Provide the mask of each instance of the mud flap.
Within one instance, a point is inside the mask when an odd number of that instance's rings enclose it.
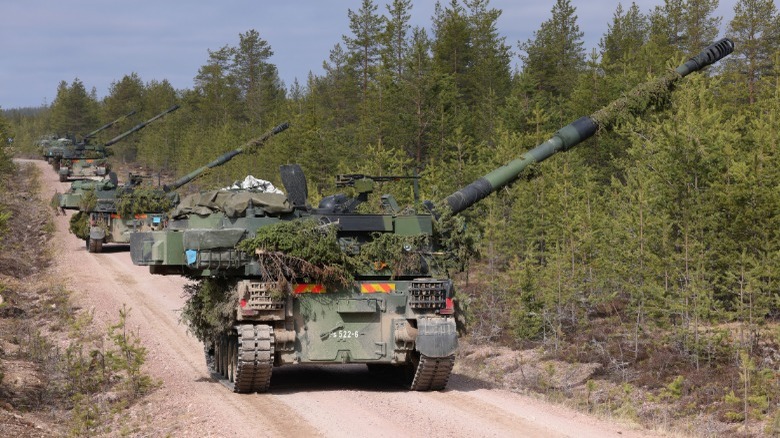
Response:
[[[452,318],[420,318],[418,321],[418,335],[416,341],[416,350],[423,355],[433,358],[438,358],[447,357],[453,355],[457,348],[457,333],[455,320]]]
[[[100,241],[101,241],[106,237],[106,233],[104,229],[100,227],[91,227],[90,230],[90,236],[89,236],[91,240]]]

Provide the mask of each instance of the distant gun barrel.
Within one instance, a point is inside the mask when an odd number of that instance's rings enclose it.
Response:
[[[193,171],[170,184],[163,186],[163,191],[167,193],[180,187],[190,182],[201,175],[205,172],[210,169],[224,164],[231,160],[236,156],[242,153],[249,152],[265,143],[269,139],[275,135],[281,133],[289,127],[289,123],[282,123],[263,135],[248,142],[242,146],[234,150],[227,152],[211,162]]]
[[[105,148],[106,147],[110,146],[122,140],[132,134],[142,129],[151,123],[176,110],[179,108],[179,105],[173,105],[173,106],[159,114],[144,122],[140,123],[134,127],[127,131],[115,137],[104,144]]]
[[[85,142],[89,139],[93,137],[100,132],[104,130],[109,128],[115,124],[135,114],[137,110],[133,110],[127,114],[126,114],[111,122],[110,122],[83,136],[83,141]]]
[[[520,157],[491,172],[445,198],[443,207],[448,207],[453,214],[459,213],[492,193],[516,180],[525,169],[532,164],[540,162],[560,151],[565,151],[591,137],[600,129],[612,129],[620,116],[628,113],[638,115],[647,111],[653,102],[657,102],[670,91],[679,80],[691,73],[702,69],[718,61],[734,51],[734,43],[729,39],[725,38],[716,42],[697,55],[675,69],[656,79],[639,85],[623,96],[589,116],[584,116],[557,131],[553,137],[533,148]],[[425,203],[436,216],[436,206],[429,202]]]

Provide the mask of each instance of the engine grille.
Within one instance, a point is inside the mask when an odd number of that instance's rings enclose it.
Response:
[[[280,310],[284,309],[285,303],[284,295],[275,290],[276,283],[256,282],[247,282],[248,293],[249,297],[247,300],[247,307],[251,309],[264,310]]]
[[[451,287],[451,282],[448,280],[442,280],[424,279],[422,280],[413,280],[409,287],[409,307],[416,310],[437,310],[444,309],[446,305],[447,294]]]

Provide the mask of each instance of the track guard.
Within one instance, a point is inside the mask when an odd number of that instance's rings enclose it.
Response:
[[[416,350],[426,357],[437,358],[447,357],[455,354],[458,343],[456,325],[454,318],[421,318],[417,320],[418,326],[418,335],[416,341]]]
[[[106,232],[103,228],[99,227],[94,227],[94,226],[90,228],[90,239],[98,241],[102,241],[106,236]]]

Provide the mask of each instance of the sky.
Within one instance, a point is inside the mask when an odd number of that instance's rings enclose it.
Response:
[[[126,75],[136,73],[144,83],[166,80],[176,89],[191,89],[199,68],[208,62],[208,51],[239,44],[239,34],[255,29],[275,53],[268,61],[276,65],[281,79],[289,87],[295,79],[303,86],[310,72],[320,76],[330,51],[349,31],[348,9],[357,12],[363,4],[361,0],[64,0],[0,0],[0,109],[8,109],[49,105],[55,97],[58,84],[63,80],[70,85],[77,77],[89,91],[95,88],[98,98],[104,98],[112,85]],[[503,11],[497,22],[497,30],[516,54],[518,44],[533,38],[541,23],[550,19],[555,0],[491,0],[488,6]],[[607,30],[619,2],[627,10],[632,0],[571,0],[584,41],[587,54],[594,49]],[[411,25],[423,27],[430,31],[435,1],[413,0]],[[715,15],[722,17],[720,37],[724,36],[737,0],[721,0]],[[641,12],[647,13],[664,0],[635,0]],[[390,0],[375,0],[378,13],[386,13]],[[520,66],[519,58],[515,55],[512,66]],[[442,0],[444,6],[451,0]]]

